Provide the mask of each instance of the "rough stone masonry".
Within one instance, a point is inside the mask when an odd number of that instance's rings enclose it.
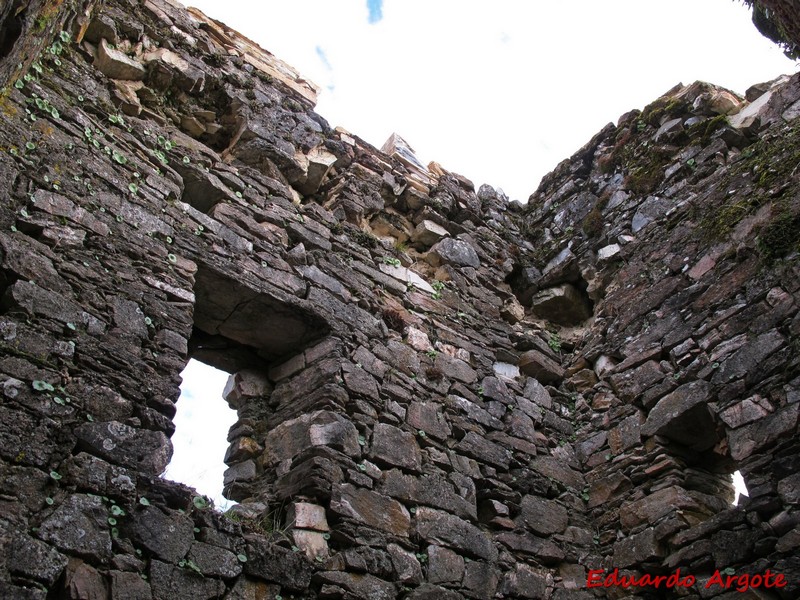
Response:
[[[0,8],[0,397],[0,598],[122,600],[390,599],[797,598],[800,593],[800,357],[800,120],[800,76],[752,86],[745,98],[707,83],[679,86],[643,109],[625,114],[547,176],[526,207],[435,164],[424,167],[397,135],[380,151],[313,113],[317,89],[281,61],[220,23],[166,0],[12,0]],[[241,503],[225,515],[188,487],[158,478],[170,458],[180,372],[191,356],[232,373],[225,399],[239,414],[227,440],[225,495]],[[691,588],[588,588],[589,574],[614,571],[632,576],[693,575]],[[786,587],[744,592],[709,583],[715,575],[759,575],[767,570],[785,576]],[[741,470],[750,494],[734,508],[731,472]]]

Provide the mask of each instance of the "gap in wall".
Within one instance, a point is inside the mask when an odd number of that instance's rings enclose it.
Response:
[[[173,420],[176,430],[172,437],[174,454],[162,477],[194,487],[199,493],[212,499],[216,508],[225,511],[236,503],[222,496],[223,474],[226,468],[223,459],[228,448],[227,438],[229,429],[237,420],[237,412],[231,409],[222,396],[229,374],[191,358],[182,374],[181,395],[176,405],[177,411]]]
[[[739,503],[740,496],[745,496],[750,497],[747,489],[741,472],[737,470],[732,475],[733,484],[735,489],[735,497],[733,503],[734,506],[738,505]]]

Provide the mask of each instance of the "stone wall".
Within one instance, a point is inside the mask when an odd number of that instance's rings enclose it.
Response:
[[[701,583],[685,597],[711,597],[701,582],[719,568],[738,574],[781,571],[791,583],[777,597],[797,596],[797,549],[798,291],[797,119],[800,84],[796,77],[753,88],[746,100],[707,84],[678,87],[646,109],[626,114],[546,178],[526,208],[435,164],[424,167],[397,135],[380,151],[312,113],[317,89],[277,58],[207,16],[158,0],[113,0],[52,32],[24,77],[10,77],[2,95],[0,245],[2,418],[0,422],[0,597],[151,599],[363,598],[368,599],[663,597],[668,591],[587,589],[588,570],[620,568],[635,573],[692,572]],[[224,493],[241,504],[223,515],[190,488],[158,478],[169,460],[180,372],[191,356],[232,373],[224,396],[239,417],[229,434]],[[730,473],[743,472],[752,497],[733,509]]]

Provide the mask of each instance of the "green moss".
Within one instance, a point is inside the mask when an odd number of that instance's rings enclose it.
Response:
[[[800,215],[786,211],[781,213],[763,228],[757,239],[757,248],[764,261],[768,264],[794,251],[800,251]]]
[[[688,112],[690,108],[688,101],[667,96],[658,99],[646,107],[641,113],[640,120],[648,125],[658,128],[660,125],[663,117],[675,118]]]
[[[709,238],[724,239],[742,220],[769,203],[772,216],[762,226],[756,242],[757,251],[767,265],[800,248],[800,181],[798,165],[800,161],[800,125],[795,125],[767,135],[746,149],[739,160],[720,183],[719,190],[729,190],[722,204],[706,208],[700,222],[701,231]]]
[[[378,241],[376,237],[370,233],[362,230],[357,230],[351,233],[353,239],[360,245],[366,248],[373,249],[377,247]]]
[[[719,115],[713,118],[704,120],[691,126],[687,129],[687,133],[690,139],[694,140],[698,138],[702,146],[706,146],[710,141],[713,134],[729,123],[726,116]]]
[[[636,160],[637,166],[632,169],[625,180],[625,185],[630,191],[640,194],[649,194],[655,190],[664,177],[664,169],[672,159],[672,154],[669,149],[661,147],[648,147],[644,154]]]
[[[584,219],[581,226],[583,232],[590,238],[599,236],[602,232],[603,228],[603,220],[601,211],[599,207],[595,206],[587,215]]]

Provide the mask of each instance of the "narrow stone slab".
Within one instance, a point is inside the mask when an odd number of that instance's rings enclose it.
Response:
[[[109,78],[120,80],[139,80],[143,79],[146,72],[145,67],[139,62],[131,58],[119,51],[110,47],[104,38],[98,46],[94,66]]]
[[[407,509],[397,501],[382,495],[362,488],[358,488],[351,484],[344,484],[334,488],[330,505],[331,510],[340,515],[388,533],[404,537],[408,537],[410,522],[410,515]]]
[[[497,551],[489,538],[478,528],[466,521],[442,511],[425,507],[419,507],[416,513],[414,527],[416,534],[427,541],[440,544],[454,549],[466,554],[492,561],[496,560]]]

